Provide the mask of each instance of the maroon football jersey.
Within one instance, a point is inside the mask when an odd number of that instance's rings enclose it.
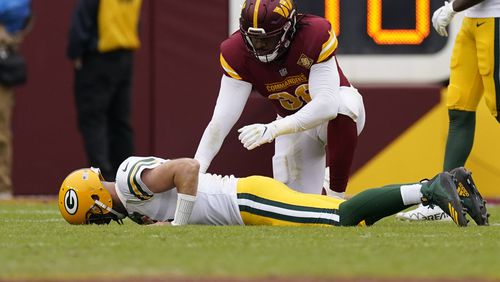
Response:
[[[239,31],[233,34],[221,44],[220,61],[224,74],[233,78],[251,83],[256,90],[263,96],[268,98],[273,104],[279,116],[285,116],[295,113],[311,100],[308,89],[308,81],[310,69],[313,64],[324,62],[334,56],[338,42],[329,22],[324,18],[311,15],[298,15],[297,29],[287,52],[281,57],[269,63],[261,62],[249,52]],[[339,67],[340,86],[350,86],[349,82]]]

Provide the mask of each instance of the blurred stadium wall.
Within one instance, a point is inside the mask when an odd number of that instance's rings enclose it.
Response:
[[[230,10],[235,10],[232,0],[180,1],[144,0],[141,23],[142,46],[136,56],[133,98],[133,122],[137,155],[155,155],[167,158],[193,156],[202,133],[211,116],[216,101],[221,74],[218,63],[218,44],[226,38],[230,29]],[[33,2],[36,15],[35,25],[22,48],[29,64],[29,83],[16,91],[16,106],[14,118],[14,159],[13,176],[15,195],[56,194],[63,177],[73,170],[87,165],[81,138],[77,129],[72,86],[73,74],[70,62],[65,57],[67,32],[74,0],[37,0]],[[386,77],[370,80],[359,73],[364,61],[373,78],[381,73],[380,67],[367,56],[362,59],[339,55],[340,64],[364,96],[367,118],[365,130],[360,137],[348,193],[353,194],[363,189],[390,183],[412,181],[431,176],[441,170],[447,127],[447,113],[441,98],[441,85],[437,83],[392,84]],[[489,197],[500,196],[500,190],[494,185],[500,181],[500,164],[493,161],[499,159],[500,147],[494,142],[500,138],[500,127],[486,111],[482,102],[479,113],[475,147],[467,165],[473,170],[481,191]],[[236,129],[226,139],[225,145],[211,166],[211,172],[241,176],[256,174],[271,175],[272,145],[263,146],[250,152],[246,151],[237,140]],[[256,95],[252,95],[242,117],[234,129],[253,122],[267,122],[274,117],[269,104]],[[401,56],[390,63],[396,66],[420,59]],[[438,61],[449,56],[449,50],[445,50]]]

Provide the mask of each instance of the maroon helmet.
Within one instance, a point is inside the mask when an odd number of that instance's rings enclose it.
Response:
[[[284,53],[289,46],[295,30],[296,22],[296,6],[293,0],[244,0],[240,18],[240,31],[244,39],[246,45],[249,51],[262,62],[270,62]]]

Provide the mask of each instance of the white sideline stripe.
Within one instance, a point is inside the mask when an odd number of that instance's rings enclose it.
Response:
[[[49,219],[0,219],[0,222],[3,223],[16,222],[14,223],[27,222],[32,223],[51,222],[60,222],[65,221],[61,218],[59,219],[51,218]]]
[[[20,209],[0,209],[0,214],[59,214],[59,211],[55,210],[38,210]]]
[[[273,206],[257,202],[247,199],[238,199],[238,205],[242,205],[251,207],[256,209],[275,213],[294,217],[311,218],[318,218],[332,220],[338,222],[339,220],[339,215],[335,214],[307,211],[299,211],[278,207]]]

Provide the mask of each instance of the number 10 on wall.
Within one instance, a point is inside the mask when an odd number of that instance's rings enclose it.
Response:
[[[382,24],[383,16],[382,0],[367,0],[367,20],[366,33],[372,38],[374,42],[380,45],[413,45],[420,44],[429,35],[430,29],[430,0],[415,0],[415,29],[384,29]],[[337,35],[341,34],[340,19],[340,0],[325,0],[325,16],[331,23]]]

